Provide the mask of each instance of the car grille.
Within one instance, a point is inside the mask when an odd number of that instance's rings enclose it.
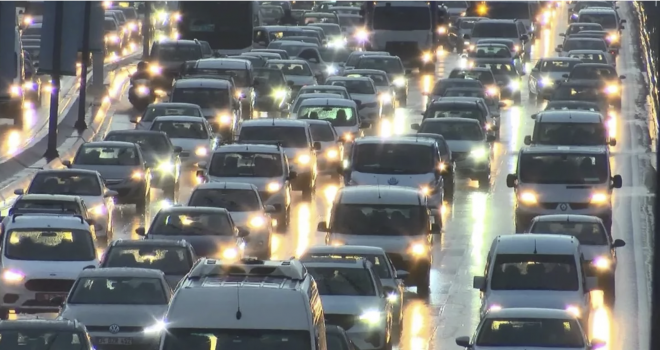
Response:
[[[387,42],[385,47],[385,51],[389,52],[392,56],[399,56],[403,60],[420,57],[421,53],[417,42]]]
[[[457,161],[458,161],[466,159],[468,154],[465,152],[452,152],[452,156],[456,162]]]
[[[142,332],[143,328],[144,327],[126,326],[119,326],[119,333],[138,332]],[[89,333],[90,332],[109,332],[109,327],[111,326],[85,326]]]
[[[570,209],[575,210],[583,210],[589,208],[589,203],[571,202],[566,203],[558,202],[544,202],[539,204],[545,209],[560,209],[561,211],[561,208],[557,208],[562,204],[567,204],[568,206],[566,210]]]
[[[34,279],[28,280],[25,284],[25,288],[30,291],[57,292],[69,292],[75,280],[55,279]]]
[[[349,330],[355,324],[356,316],[352,315],[332,314],[325,314],[325,320],[327,324],[335,325],[340,327],[345,330]]]

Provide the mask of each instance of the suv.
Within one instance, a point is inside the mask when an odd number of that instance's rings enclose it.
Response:
[[[608,126],[602,115],[598,112],[569,110],[557,110],[555,111],[545,111],[531,115],[535,122],[532,136],[528,135],[524,138],[525,145],[539,144],[567,146],[571,145],[578,146],[616,146],[616,139],[610,136],[613,130],[608,130]]]
[[[282,148],[287,156],[287,161],[290,160],[289,167],[291,171],[295,171],[296,176],[292,183],[293,190],[302,191],[303,200],[307,201],[311,201],[316,188],[317,170],[317,151],[320,151],[322,147],[319,142],[314,142],[312,137],[310,125],[304,121],[298,120],[268,119],[270,120],[252,120],[243,122],[241,126],[238,141],[244,143],[280,142]]]
[[[0,280],[0,288],[2,296],[0,300],[0,319],[8,319],[10,310],[20,313],[34,313],[57,312],[61,305],[53,300],[66,297],[79,273],[84,269],[95,268],[98,264],[96,245],[96,238],[92,229],[82,216],[76,216],[15,214],[3,224],[1,265],[3,270]]]
[[[602,219],[609,233],[611,232],[612,220],[612,190],[623,187],[621,175],[612,175],[608,147],[552,146],[533,146],[520,148],[516,173],[507,175],[507,186],[514,189],[516,200],[514,218],[516,232],[524,232],[533,218],[539,215],[554,214],[574,214],[593,215]]]
[[[429,209],[426,195],[420,190],[391,186],[357,186],[341,188],[337,193],[334,200],[330,222],[319,222],[318,231],[326,233],[325,241],[327,245],[364,245],[382,247],[385,251],[396,269],[409,272],[406,285],[417,287],[417,294],[423,297],[429,296],[429,281],[432,262],[432,247],[435,236],[441,234],[440,225],[434,222],[435,219]]]
[[[214,151],[208,164],[202,163],[196,176],[206,182],[233,182],[248,183],[257,187],[261,200],[265,206],[272,206],[275,211],[272,215],[276,217],[278,230],[285,233],[289,223],[291,210],[291,181],[296,179],[297,174],[289,170],[289,161],[282,147],[278,144],[248,144],[223,145]]]

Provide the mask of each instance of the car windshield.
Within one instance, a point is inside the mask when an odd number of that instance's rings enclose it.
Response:
[[[357,74],[351,73],[350,71],[345,74],[346,77],[367,77],[371,79],[374,83],[375,86],[384,87],[389,87],[390,85],[387,75],[383,74],[360,73]]]
[[[477,45],[477,47],[472,51],[468,54],[472,57],[479,58],[511,58],[512,56],[511,52],[506,46],[484,45]]]
[[[304,101],[313,98],[328,98],[331,96],[316,96],[312,94],[305,93],[301,94],[300,94],[298,98],[296,99],[292,109],[295,112],[297,112]],[[342,99],[344,97],[340,94],[332,92],[328,92],[327,94],[332,94],[334,98],[338,98]]]
[[[208,176],[223,177],[277,177],[282,176],[283,172],[282,160],[280,154],[275,153],[233,152],[223,152],[221,153],[215,153],[212,158],[208,171]]]
[[[155,278],[133,277],[90,277],[88,278],[80,278],[73,288],[67,301],[68,304],[132,305],[166,305],[168,301],[166,295],[165,289],[160,279]]]
[[[399,143],[380,143],[376,144],[367,143],[352,146],[358,148],[354,151],[353,162],[353,170],[357,172],[379,174],[425,174],[433,172],[434,165],[432,148],[428,145],[407,144]]]
[[[115,246],[109,249],[108,255],[104,259],[102,267],[114,267],[143,268],[160,270],[167,275],[184,275],[189,272],[192,267],[193,262],[188,249],[183,247],[145,246]]]
[[[186,103],[196,104],[202,108],[228,108],[230,101],[230,93],[228,89],[222,88],[184,88],[174,87],[172,94],[171,102]]]
[[[12,230],[7,234],[3,249],[7,258],[13,260],[48,261],[92,261],[96,259],[96,252],[92,238],[92,234],[88,231],[50,228],[46,231],[36,230],[32,229],[28,230]]]
[[[118,30],[116,22],[112,19],[105,19],[104,22],[104,31],[108,32],[109,31],[116,31]],[[31,33],[28,33],[26,34],[24,29],[23,34],[24,35],[28,35]]]
[[[441,80],[436,83],[431,94],[437,96],[442,96],[447,89],[454,88],[462,88],[467,87],[478,88],[483,89],[483,85],[479,80],[473,79],[466,79],[460,78],[464,80],[456,80],[449,82]],[[492,76],[489,72],[489,77],[493,77]]]
[[[162,106],[153,106],[148,108],[145,112],[140,121],[148,122],[152,122],[156,117],[161,116],[190,116],[203,117],[200,110],[198,106],[185,106],[187,107],[160,105]]]
[[[450,88],[445,91],[443,95],[445,97],[467,97],[486,98],[485,94],[483,90],[478,90],[456,89],[452,89]]]
[[[530,233],[545,233],[569,235],[577,238],[581,245],[608,245],[607,233],[604,228],[603,224],[595,222],[584,222],[554,221],[544,221],[535,222],[530,229]]]
[[[601,25],[603,29],[609,30],[618,29],[618,24],[617,19],[614,13],[607,13],[597,14],[580,14],[578,21],[580,22],[593,23],[597,23]]]
[[[170,329],[165,333],[162,348],[164,350],[262,350],[267,349],[308,350],[312,348],[309,331],[299,330],[275,330],[261,329],[257,330],[251,329],[219,329],[205,328],[201,329],[183,328]]]
[[[256,68],[254,70],[255,78],[263,82],[271,87],[281,87],[286,85],[286,80],[283,74],[280,70],[268,69],[262,69]]]
[[[607,43],[603,40],[599,40],[588,38],[574,38],[566,40],[563,46],[562,51],[567,52],[573,50],[596,50],[606,52],[607,50]]]
[[[278,19],[278,20],[284,15],[284,11],[282,7],[278,6],[264,6],[260,7],[259,12],[262,16],[268,19]]]
[[[157,121],[152,124],[151,129],[152,130],[165,132],[170,139],[209,139],[209,133],[203,122],[189,122],[167,121]]]
[[[617,74],[615,69],[610,67],[594,66],[584,65],[586,66],[578,66],[573,69],[570,74],[569,79],[597,80],[603,81],[607,81],[617,79]]]
[[[428,7],[412,6],[408,7],[404,6],[376,6],[373,11],[372,24],[373,30],[411,31],[429,30],[432,25],[432,13]]]
[[[134,143],[139,145],[144,155],[151,154],[161,154],[170,152],[171,148],[166,135],[153,133],[151,134],[127,132],[128,133],[111,133],[106,136],[105,141],[117,141]]]
[[[467,9],[468,7],[468,5],[466,1],[444,1],[442,4],[448,8],[459,9]]]
[[[469,30],[474,28],[475,24],[478,21],[474,20],[461,20],[459,26],[460,30],[461,29]]]
[[[229,77],[233,78],[235,86],[241,88],[246,87],[250,85],[249,76],[249,71],[246,69],[231,69],[209,68],[194,68],[194,74],[205,75],[215,75]],[[195,94],[197,89],[192,89]]]
[[[607,145],[608,137],[608,133],[607,129],[603,123],[548,123],[544,122],[536,124],[534,133],[535,135],[535,143],[547,145],[584,146],[592,146]]]
[[[357,113],[353,108],[349,107],[314,106],[304,106],[299,109],[297,118],[300,119],[322,120],[329,121],[334,127],[357,126]]]
[[[591,101],[600,102],[603,97],[598,89],[590,86],[564,86],[560,85],[555,88],[551,100],[560,100],[583,101]]]
[[[184,61],[197,60],[202,58],[201,50],[201,46],[197,45],[182,45],[174,44],[170,45],[159,43],[152,48],[151,57],[156,60],[173,62]]]
[[[477,38],[519,38],[517,27],[515,23],[477,22],[474,27],[472,31],[472,37]]]
[[[547,60],[542,63],[540,70],[542,72],[570,72],[576,64],[581,62],[569,61],[557,61]]]
[[[259,211],[263,209],[256,192],[252,190],[234,189],[198,189],[193,192],[188,203],[189,206],[202,206],[219,208],[223,208],[231,212],[244,212]]]
[[[101,166],[135,166],[140,165],[140,158],[139,158],[135,147],[119,147],[87,146],[83,145],[77,153],[72,163],[76,165]]]
[[[481,121],[485,118],[482,111],[475,105],[468,105],[452,104],[444,105],[440,105],[430,106],[427,110],[425,116],[427,118],[445,118],[452,117],[472,119],[476,120]]]
[[[311,147],[304,127],[295,126],[288,127],[286,126],[250,126],[241,128],[239,136],[239,141],[244,143],[251,141],[277,141],[281,142],[283,147],[292,148],[306,148]]]
[[[80,215],[84,215],[87,213],[82,213],[81,206],[77,201],[63,200],[52,200],[34,199],[22,197],[19,200],[15,201],[12,207],[12,212],[20,212],[21,208],[28,212],[38,212],[42,210],[46,213],[60,211],[66,213]]]
[[[578,321],[571,319],[535,318],[487,318],[484,322],[479,331],[475,345],[480,347],[543,348],[584,348],[585,345],[582,328],[578,325]]]
[[[389,74],[403,74],[405,73],[403,65],[398,57],[376,57],[362,56],[357,63],[355,67],[357,69],[371,69],[383,71]]]
[[[346,62],[350,55],[352,51],[346,49],[340,48],[319,48],[319,51],[324,62],[341,63]]]
[[[299,99],[302,95],[316,93],[322,93],[335,94],[339,95],[343,98],[350,99],[347,91],[343,89],[339,89],[331,87],[326,85],[326,86],[317,85],[310,87],[304,87],[300,90],[298,94]]]
[[[579,291],[578,273],[576,267],[575,259],[573,255],[561,255],[557,254],[553,255],[537,254],[498,254],[495,259],[491,280],[491,290],[542,290],[565,291]]]
[[[325,124],[318,124],[314,123],[310,125],[310,129],[312,136],[312,140],[316,142],[331,142],[336,141],[336,137],[334,133],[333,134],[333,129],[332,125]]]
[[[427,123],[422,123],[419,133],[428,133],[439,134],[443,136],[446,141],[482,141],[485,139],[483,131],[479,124],[474,123],[454,122],[431,122]]]
[[[357,16],[343,16],[339,15],[339,23],[341,27],[353,27],[358,26],[361,22],[361,18]]]
[[[590,154],[562,153],[556,154],[529,153],[521,155],[518,167],[520,179],[521,183],[538,184],[573,184],[577,185],[592,184],[601,184],[609,181],[609,162],[608,157],[604,154]]]
[[[583,104],[574,103],[567,101],[550,101],[546,106],[545,110],[581,110],[597,112],[601,111],[600,107],[596,104],[594,104],[587,102]]]
[[[307,270],[312,276],[316,282],[320,296],[326,295],[333,296],[375,296],[376,292],[374,282],[371,275],[367,269],[361,268],[320,267],[319,267],[307,267]]]
[[[80,196],[101,196],[101,186],[98,177],[94,174],[68,173],[67,171],[58,173],[37,173],[33,179],[28,190],[29,194],[54,194]]]
[[[281,70],[285,76],[313,76],[312,72],[307,64],[301,63],[275,63],[269,62],[267,65],[268,68],[276,68]]]
[[[330,85],[337,86],[341,86],[345,87],[350,94],[375,94],[376,92],[374,86],[370,81],[366,80],[361,80],[353,79],[349,80],[334,80],[329,82]]]
[[[449,78],[456,78],[470,80],[476,80],[482,83],[482,85],[488,85],[495,84],[494,74],[490,71],[484,70],[452,70],[450,74]]]
[[[364,235],[376,235],[397,236],[418,235],[428,230],[428,219],[426,210],[423,206],[400,205],[344,204],[336,204],[331,226],[333,231],[341,234]]]
[[[392,277],[389,266],[385,256],[372,254],[354,254],[332,253],[305,253],[300,258],[301,262],[312,261],[318,259],[337,259],[341,261],[341,259],[364,259],[370,261],[378,275],[379,278],[383,279]]]
[[[567,34],[570,35],[578,33],[582,31],[591,30],[603,30],[603,28],[600,24],[594,23],[590,23],[592,24],[574,24],[570,25],[568,29]]]
[[[36,328],[31,325],[19,330],[13,329],[7,329],[0,332],[0,337],[2,340],[2,347],[7,349],[18,350],[24,350],[33,349],[34,344],[37,344],[44,349],[61,350],[85,350],[91,348],[87,343],[87,334],[80,332],[80,333],[62,330],[58,331]]]
[[[569,57],[579,59],[584,63],[607,63],[607,59],[603,53],[569,53]]]
[[[322,29],[326,36],[336,36],[341,35],[341,29],[339,25],[318,25],[313,27],[318,27]]]
[[[191,211],[189,212],[163,212],[158,214],[154,219],[149,232],[154,235],[175,236],[230,236],[234,235],[231,222],[229,217],[221,212],[213,211]]]
[[[517,77],[518,73],[514,65],[510,63],[478,63],[476,66],[478,67],[489,68],[494,76],[499,77]]]

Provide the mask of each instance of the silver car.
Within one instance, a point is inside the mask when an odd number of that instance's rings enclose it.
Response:
[[[383,111],[382,110],[383,115],[394,119],[395,108],[397,104],[398,98],[396,87],[390,80],[387,73],[385,71],[373,69],[353,69],[345,71],[342,75],[348,77],[369,77],[373,81],[379,96],[380,101],[382,105]],[[401,103],[405,106],[405,97]],[[402,95],[406,97],[407,91]]]
[[[269,60],[266,65],[266,68],[275,68],[280,69],[291,86],[293,95],[297,95],[297,92],[304,86],[313,85],[317,85],[317,79],[308,62],[304,60],[296,59],[291,59],[289,60]]]
[[[551,96],[552,93],[557,85],[564,80],[563,75],[565,74],[569,74],[573,67],[581,62],[580,58],[565,57],[561,58],[557,57],[553,57],[549,58],[540,58],[530,72],[528,82],[529,93],[536,96],[537,101],[542,102],[544,97]]]
[[[179,155],[182,167],[193,167],[202,161],[207,161],[210,154],[217,146],[218,141],[213,132],[210,124],[206,119],[197,117],[187,116],[165,116],[155,118],[150,130],[165,132],[169,138],[173,146],[181,147],[182,150]]]
[[[304,94],[299,94],[298,96],[291,105],[290,114],[290,119],[297,119],[297,113],[300,108],[302,102],[308,99],[317,98],[341,98],[341,94],[329,93],[308,93]]]
[[[568,36],[562,44],[558,45],[555,50],[559,55],[561,57],[567,57],[569,52],[575,50],[596,50],[604,52],[608,52],[608,47],[606,41],[602,39],[595,38],[573,37]]]
[[[92,340],[92,344],[98,349],[120,346],[133,346],[145,348],[154,348],[158,346],[164,326],[163,320],[172,292],[165,279],[163,272],[151,269],[131,268],[100,268],[83,270],[78,277],[61,309],[58,319],[75,319],[85,324]]]
[[[139,130],[148,130],[150,129],[154,119],[161,116],[194,116],[203,118],[203,113],[201,107],[197,104],[169,102],[164,102],[160,103],[156,103],[149,105],[141,117],[137,117],[131,118],[131,122],[136,124],[135,128]]]
[[[368,77],[344,77],[334,76],[327,79],[326,84],[329,85],[345,86],[348,91],[352,100],[358,105],[360,120],[371,123],[372,125],[378,123],[382,117],[383,106],[377,89],[372,79]]]
[[[137,214],[145,214],[151,188],[151,171],[147,166],[140,147],[134,143],[115,141],[101,141],[86,143],[81,145],[72,161],[66,160],[61,163],[69,168],[77,169],[94,170],[100,173],[107,187],[118,194],[115,198],[115,202],[119,204],[135,204]]]

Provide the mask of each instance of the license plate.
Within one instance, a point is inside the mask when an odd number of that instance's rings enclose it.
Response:
[[[36,296],[36,300],[39,301],[50,301],[54,298],[60,298],[64,299],[67,297],[68,293],[37,293]]]
[[[134,340],[132,338],[110,337],[99,337],[96,342],[100,345],[131,345],[133,344],[132,340]]]

